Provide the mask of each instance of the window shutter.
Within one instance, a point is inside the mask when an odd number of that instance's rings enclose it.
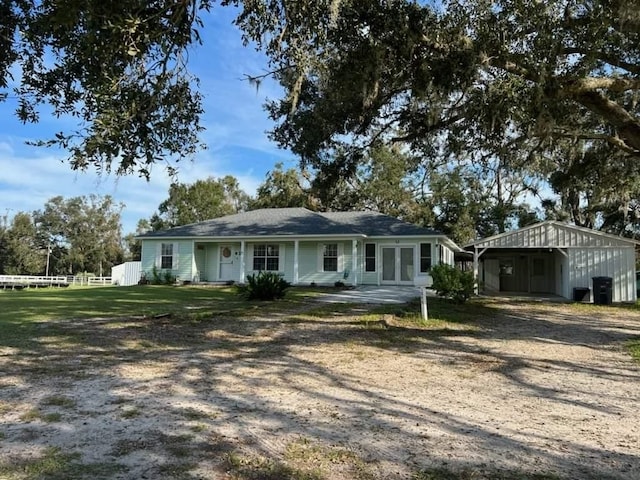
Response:
[[[279,244],[279,248],[278,271],[281,272],[285,272],[285,244]]]
[[[319,272],[323,272],[324,270],[324,244],[322,243],[318,243],[317,248],[317,271]]]
[[[337,271],[340,272],[344,272],[345,268],[344,263],[344,244],[342,243],[338,243],[337,246],[338,263],[337,267]]]
[[[156,247],[155,264],[156,268],[160,269],[161,267],[162,242],[157,242]]]
[[[172,269],[176,271],[179,267],[179,244],[177,243],[173,243],[172,250]]]

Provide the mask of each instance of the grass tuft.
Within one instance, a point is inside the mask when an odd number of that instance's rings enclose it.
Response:
[[[52,447],[45,450],[42,455],[27,459],[16,459],[0,462],[0,479],[34,479],[59,480],[78,479],[82,478],[101,479],[112,478],[113,474],[123,470],[123,466],[115,463],[106,464],[83,464],[79,462],[80,454],[75,452],[67,453],[56,447]]]
[[[640,337],[635,339],[627,342],[626,345],[627,350],[628,350],[632,357],[636,362],[640,363]]]

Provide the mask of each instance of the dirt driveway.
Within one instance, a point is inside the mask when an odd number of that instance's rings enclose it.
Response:
[[[624,309],[519,303],[483,306],[472,324],[449,325],[428,330],[400,327],[391,319],[381,323],[357,308],[336,312],[296,312],[264,318],[202,319],[182,322],[169,319],[96,320],[41,326],[37,348],[5,349],[0,354],[0,478],[215,479],[565,479],[640,479],[640,369],[623,349],[623,342],[640,332],[640,314]]]

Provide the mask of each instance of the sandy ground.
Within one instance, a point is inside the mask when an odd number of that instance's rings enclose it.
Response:
[[[453,478],[461,471],[470,478],[640,479],[640,367],[631,361],[622,344],[632,336],[640,334],[640,315],[628,310],[607,307],[578,310],[573,306],[513,303],[483,310],[474,330],[450,328],[429,331],[356,321],[353,312],[315,317],[295,313],[269,318],[212,319],[187,325],[167,319],[95,320],[71,322],[64,327],[42,324],[36,347],[4,349],[0,358],[0,461],[6,478],[211,479],[305,478],[368,479]],[[43,456],[65,456],[65,467],[52,467],[51,477],[29,476],[28,462]],[[428,477],[425,472],[441,472],[441,476]]]

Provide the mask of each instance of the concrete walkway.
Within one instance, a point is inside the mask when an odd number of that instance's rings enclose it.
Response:
[[[420,288],[412,286],[360,286],[354,289],[350,289],[329,293],[319,298],[319,301],[329,303],[349,303],[382,304],[402,304],[421,296]],[[435,292],[427,290],[428,294],[431,297]]]

